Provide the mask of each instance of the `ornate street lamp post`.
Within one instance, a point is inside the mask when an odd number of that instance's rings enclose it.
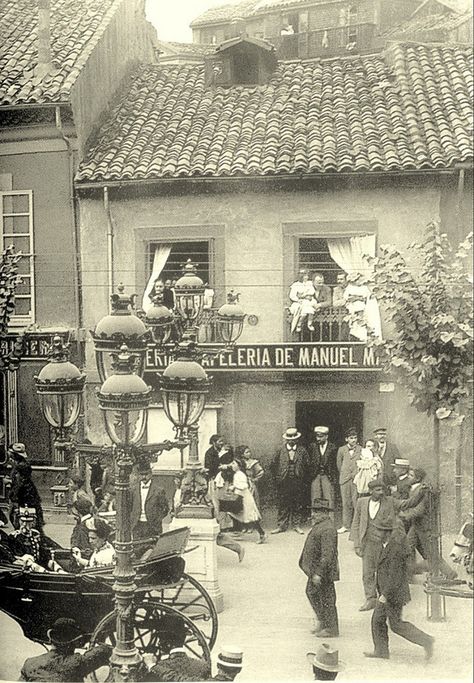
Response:
[[[174,288],[175,294],[175,303],[177,311],[184,325],[183,337],[191,337],[196,336],[203,309],[205,287],[201,278],[196,274],[196,267],[189,258],[187,262],[183,268],[182,275],[177,281]]]
[[[217,315],[217,330],[218,338],[228,346],[232,346],[241,336],[246,315],[238,302],[240,295],[234,294],[232,290],[227,296],[227,302],[219,308]]]
[[[134,641],[133,600],[136,591],[135,574],[132,559],[133,550],[130,511],[130,476],[134,462],[132,448],[140,442],[145,432],[151,389],[134,371],[135,359],[124,344],[118,354],[114,354],[112,366],[115,372],[106,379],[98,393],[99,405],[103,415],[105,427],[109,437],[116,447],[115,456],[116,478],[115,482],[116,496],[116,537],[115,546],[117,561],[114,570],[114,588],[117,615],[116,628],[116,642],[110,661],[113,681],[136,680],[142,660]]]
[[[112,373],[111,360],[111,354],[119,352],[121,346],[125,343],[136,358],[136,365],[135,370],[141,377],[143,374],[145,357],[150,334],[142,320],[132,312],[135,295],[130,296],[124,295],[124,285],[118,285],[118,294],[111,294],[111,313],[103,317],[96,326],[94,331],[90,331],[95,346],[96,362],[100,378],[103,383]]]

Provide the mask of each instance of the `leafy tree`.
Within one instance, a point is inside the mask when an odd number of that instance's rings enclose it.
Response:
[[[23,334],[19,334],[12,344],[8,344],[7,339],[8,326],[15,309],[15,293],[16,287],[23,281],[18,274],[18,263],[22,255],[15,252],[13,246],[8,246],[1,255],[0,264],[0,371],[13,370],[17,368],[23,351]]]
[[[378,257],[370,259],[374,271],[369,284],[382,307],[387,329],[382,340],[371,337],[370,343],[376,347],[383,369],[395,375],[407,391],[410,402],[418,410],[441,419],[449,417],[461,422],[462,418],[458,413],[460,403],[468,397],[468,383],[472,376],[473,336],[473,302],[472,283],[466,263],[472,251],[473,237],[472,232],[454,252],[446,235],[441,232],[439,224],[432,221],[427,227],[422,242],[410,244],[406,256],[393,246],[382,246]]]

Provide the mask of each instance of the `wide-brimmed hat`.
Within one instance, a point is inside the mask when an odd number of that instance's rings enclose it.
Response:
[[[36,508],[30,507],[20,507],[19,510],[19,516],[20,520],[34,520],[36,517]]]
[[[28,458],[25,445],[22,443],[18,442],[10,445],[9,449],[8,449],[11,453],[26,459]]]
[[[54,623],[51,629],[47,630],[47,635],[52,644],[57,645],[64,645],[79,641],[84,636],[75,620],[68,618],[59,618]]]
[[[396,466],[409,468],[410,467],[410,463],[408,459],[400,458],[396,458],[394,462],[392,463],[392,467],[396,467]]]
[[[223,666],[231,668],[242,668],[243,656],[243,652],[237,648],[231,647],[223,647],[217,658],[217,664],[221,664]]]
[[[314,510],[328,511],[332,511],[333,509],[331,506],[330,501],[326,499],[318,498],[314,498],[311,504],[311,508]]]
[[[325,434],[325,435],[329,434],[329,428],[325,426],[318,426],[314,427],[314,433]]]
[[[152,472],[152,468],[150,463],[149,462],[145,460],[146,461],[140,461],[138,465],[138,473],[141,474],[147,474]]]
[[[84,497],[80,497],[72,503],[71,507],[76,509],[81,516],[81,517],[91,512],[93,506],[93,502]]]
[[[373,430],[374,435],[375,434],[380,433],[387,433],[387,428],[385,427],[380,427]]]
[[[306,656],[308,661],[312,666],[325,671],[332,672],[339,672],[345,670],[345,664],[339,660],[339,651],[334,649],[329,644],[323,643],[317,649],[316,653],[309,652]]]
[[[296,440],[300,438],[301,437],[301,433],[295,428],[288,428],[284,434],[282,435],[283,439],[288,440]]]

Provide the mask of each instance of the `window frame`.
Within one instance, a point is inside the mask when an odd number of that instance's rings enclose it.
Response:
[[[35,275],[34,231],[34,219],[33,190],[0,190],[0,248],[2,252],[10,243],[6,240],[20,237],[29,239],[29,253],[24,256],[29,259],[29,275],[19,275],[30,282],[30,294],[15,294],[15,299],[30,299],[30,313],[27,315],[18,314],[14,313],[11,317],[9,327],[21,328],[35,323],[36,319],[36,298]],[[4,221],[5,217],[12,218],[16,216],[28,216],[28,233],[6,233]],[[4,198],[14,196],[27,196],[29,210],[26,212],[11,213],[4,210]]]

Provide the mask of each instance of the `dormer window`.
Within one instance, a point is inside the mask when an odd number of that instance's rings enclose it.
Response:
[[[269,43],[265,41],[245,36],[240,36],[225,41],[216,49],[216,53],[206,60],[206,86],[221,86],[228,87],[236,85],[258,85],[267,83],[277,64],[277,60],[274,47]]]

